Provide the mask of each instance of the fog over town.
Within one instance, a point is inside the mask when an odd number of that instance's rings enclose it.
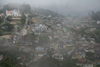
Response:
[[[0,1],[1,4],[14,3],[21,3],[19,4],[25,3],[29,4],[33,7],[37,7],[51,10],[56,12],[56,11],[61,14],[65,16],[69,14],[69,13],[73,15],[74,16],[87,16],[88,12],[94,10],[95,11],[99,11],[100,9],[99,8],[100,4],[100,0],[95,0],[97,1],[93,0],[87,0],[89,1],[85,0],[73,0],[75,1],[71,0],[0,0],[1,2]]]
[[[100,8],[99,10],[100,4],[100,0],[0,0],[0,67],[100,67]]]

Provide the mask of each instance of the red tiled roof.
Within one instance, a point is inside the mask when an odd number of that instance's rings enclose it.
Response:
[[[7,11],[7,13],[12,13],[12,11]]]
[[[81,59],[76,62],[85,62],[85,60],[83,59]]]
[[[82,45],[78,45],[77,47],[82,47]]]
[[[7,13],[12,13],[14,11],[7,11]],[[17,12],[19,12],[18,10]]]

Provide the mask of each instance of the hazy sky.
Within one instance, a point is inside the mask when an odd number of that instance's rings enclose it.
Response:
[[[46,9],[48,9],[52,10],[56,12],[56,11],[61,14],[66,15],[70,13],[70,14],[75,16],[80,15],[86,15],[88,12],[93,10],[96,11],[100,10],[100,0],[0,0],[0,3],[4,4],[3,3],[5,4],[10,3],[26,3],[32,5],[30,6],[38,7]]]

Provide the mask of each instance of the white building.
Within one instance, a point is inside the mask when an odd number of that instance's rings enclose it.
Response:
[[[35,51],[40,51],[44,52],[44,50],[45,52],[44,47],[39,46],[35,48],[37,50]]]
[[[25,29],[23,29],[22,34],[23,36],[27,35],[27,30]]]
[[[21,15],[19,10],[16,11],[16,10],[7,11],[6,9],[6,16],[21,16]]]

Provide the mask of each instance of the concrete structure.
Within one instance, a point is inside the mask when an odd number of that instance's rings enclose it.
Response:
[[[15,10],[7,11],[6,9],[6,16],[21,16],[20,12],[19,11],[18,9],[17,11]]]
[[[82,59],[80,61],[79,59],[76,63],[76,65],[78,65],[80,67],[95,67],[92,65],[94,64],[86,60]]]

